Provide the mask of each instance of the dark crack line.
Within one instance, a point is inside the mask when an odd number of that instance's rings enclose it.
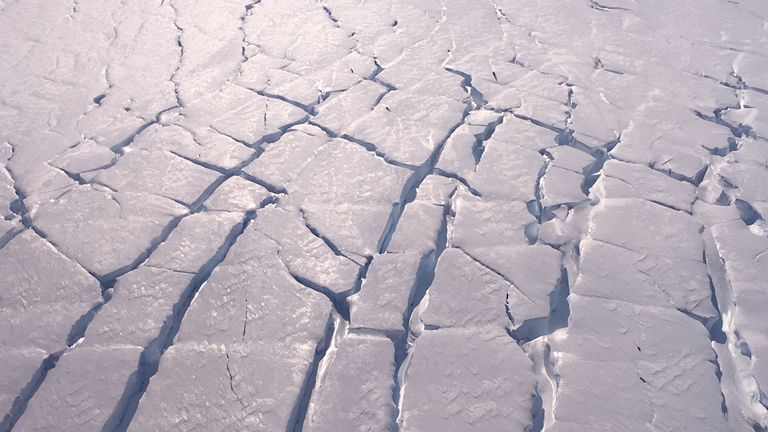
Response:
[[[14,400],[9,413],[5,415],[0,423],[0,431],[10,432],[24,413],[30,401],[39,389],[44,381],[49,371],[54,368],[64,351],[62,351],[46,356],[29,381]]]
[[[631,9],[625,8],[625,7],[613,6],[607,6],[600,3],[594,0],[590,0],[590,6],[591,8],[602,12],[619,11],[631,11]]]
[[[732,135],[737,138],[747,137],[756,138],[756,133],[750,126],[741,124],[737,125],[734,125],[726,121],[722,117],[723,113],[731,109],[740,109],[737,107],[724,107],[716,110],[712,115],[708,115],[697,110],[693,110],[693,113],[700,119],[723,127],[728,128]]]
[[[166,319],[157,337],[145,347],[141,354],[137,368],[129,379],[120,400],[102,429],[104,431],[122,432],[126,431],[134,416],[141,400],[147,389],[153,376],[157,373],[162,356],[174,343],[174,340],[180,329],[184,318],[194,298],[210,277],[216,267],[223,262],[231,249],[256,216],[256,211],[246,213],[241,223],[233,228],[214,256],[208,260],[182,294],[173,308],[173,312]]]
[[[36,226],[30,217],[30,213],[25,203],[27,197],[22,190],[18,187],[12,172],[9,168],[5,168],[11,178],[13,190],[17,198],[11,203],[10,207],[11,211],[19,218],[24,228],[32,232],[38,237],[48,244],[59,254],[80,268],[102,284],[102,297],[109,282],[102,281],[98,275],[86,269],[78,262],[70,256],[62,251],[57,244],[48,239],[46,233]],[[17,234],[24,230],[19,230]]]
[[[466,92],[469,99],[468,101],[470,105],[470,110],[477,110],[483,108],[487,103],[482,92],[481,92],[472,84],[473,78],[470,74],[446,66],[444,69],[448,72],[458,76],[462,79],[461,84]]]
[[[293,100],[281,95],[272,93],[266,91],[255,89],[244,85],[238,84],[234,84],[239,87],[245,89],[254,93],[262,97],[269,99],[277,100],[288,104],[303,111],[307,114],[313,116],[317,114],[314,105],[309,105]],[[266,120],[266,113],[265,118]]]
[[[390,158],[384,153],[378,150],[377,146],[371,143],[344,133],[340,134],[310,119],[307,123],[312,126],[316,127],[332,139],[341,139],[359,146],[377,158],[390,165],[400,168],[407,169],[413,171],[419,168],[416,166],[399,162]]]
[[[547,316],[539,317],[525,320],[513,330],[509,330],[508,333],[520,346],[544,336],[548,336],[560,329],[567,327],[570,316],[570,306],[568,302],[568,298],[570,294],[570,288],[568,272],[564,265],[561,269],[561,275],[549,297],[549,312]],[[513,324],[515,323],[514,314],[510,311],[509,316]]]
[[[502,114],[502,116],[488,124],[481,133],[475,135],[475,141],[472,147],[472,152],[475,163],[475,172],[480,163],[484,154],[486,148],[486,144],[491,138],[495,132],[496,128],[504,122],[505,118]]]
[[[243,140],[237,138],[218,129],[214,125],[210,125],[207,127],[216,133],[233,141],[246,147],[257,151],[258,152],[263,151],[259,146],[254,143],[249,143]]]
[[[303,222],[308,231],[315,237],[322,241],[326,246],[330,250],[337,256],[342,257],[350,261],[359,266],[362,265],[348,256],[331,240],[326,236],[321,233],[317,228],[310,224],[304,210],[300,208],[299,212]]]
[[[248,3],[244,6],[243,13],[239,16],[240,22],[239,30],[242,34],[240,52],[242,59],[238,65],[235,74],[236,77],[234,81],[241,76],[244,63],[248,61],[249,59],[246,52],[246,48],[249,44],[247,41],[247,34],[245,30],[245,23],[247,18],[252,15],[255,6],[261,3],[261,0],[255,0]]]
[[[126,138],[120,142],[109,148],[109,149],[118,156],[113,163],[117,163],[121,156],[125,154],[125,148],[130,146],[140,134],[152,126],[157,124],[161,124],[163,115],[178,109],[181,106],[171,106],[173,107],[166,108],[158,112],[152,120],[147,121],[136,129]]]
[[[245,172],[240,172],[239,176],[262,187],[271,193],[275,195],[285,195],[288,193],[287,190],[282,187],[276,186],[261,179],[249,174]]]
[[[472,109],[472,102],[469,101],[461,120],[450,129],[442,141],[441,140],[427,159],[409,178],[404,185],[399,202],[394,204],[387,223],[380,237],[377,248],[380,254],[385,253],[406,206],[415,200],[417,190],[423,181],[434,169],[447,141],[459,127],[465,123],[468,116]],[[420,276],[417,276],[417,285],[413,289],[412,297],[406,315],[410,317],[415,307],[420,303],[434,276],[434,272],[439,256],[445,248],[447,243],[447,225],[450,218],[451,206],[447,205],[443,226],[440,233],[436,250],[425,256],[419,266]],[[400,343],[396,344],[395,360],[397,365],[393,378],[395,382],[393,393],[393,398],[398,407],[396,415],[393,419],[393,428],[396,432],[399,428],[399,424],[401,389],[397,379],[400,370],[407,356],[408,332],[409,324],[403,323],[406,331],[403,335]],[[367,263],[361,269],[357,284],[350,295],[359,291],[373,258],[369,258]],[[328,134],[333,137],[333,132],[319,125],[315,125]],[[345,298],[344,304],[348,307],[348,303]],[[306,417],[306,409],[302,414]],[[349,315],[344,318],[348,321]]]
[[[446,171],[440,168],[435,167],[433,171],[434,174],[442,177],[449,178],[455,180],[464,186],[469,193],[476,197],[482,197],[482,193],[470,185],[469,181],[463,177],[456,173]]]
[[[332,344],[334,336],[338,328],[333,312],[329,317],[324,336],[325,337],[318,342],[312,362],[306,373],[304,382],[300,393],[294,405],[286,432],[302,432],[304,427],[311,399],[317,384],[320,365],[326,357],[328,350]]]
[[[242,337],[241,342],[245,343],[247,332],[247,326],[250,319],[250,307],[247,294],[247,289],[245,288],[243,289],[244,299],[244,315],[243,320]]]
[[[707,261],[707,253],[705,249],[702,260],[707,268],[707,274],[710,291],[710,301],[715,310],[716,314],[714,317],[704,317],[683,309],[676,309],[686,316],[700,323],[707,331],[711,343],[721,345],[727,344],[727,336],[724,330],[722,314],[717,297],[717,291],[710,270],[710,266]],[[716,367],[715,374],[721,389],[720,393],[721,399],[721,410],[724,418],[728,419],[728,409],[727,402],[722,387],[722,371],[717,350],[712,348],[714,359],[710,361]]]
[[[323,5],[322,8],[323,11],[331,22],[333,22],[336,27],[339,27],[338,20],[333,14],[332,12],[327,6]]]
[[[748,344],[739,333],[738,329],[726,332],[723,318],[724,313],[730,315],[734,314],[733,307],[735,307],[733,287],[730,282],[725,265],[725,260],[720,254],[717,244],[710,231],[709,227],[705,225],[701,233],[705,248],[702,261],[706,264],[711,295],[710,299],[716,311],[716,316],[712,318],[705,318],[686,313],[691,318],[701,323],[707,331],[711,342],[723,346],[732,343],[746,360],[751,362],[751,353]],[[765,425],[761,423],[760,419],[752,418],[748,415],[744,415],[745,419],[751,423],[755,431],[765,431]],[[716,376],[722,387],[721,377],[722,373],[718,352],[713,348],[715,359],[713,363],[716,368]],[[721,389],[723,415],[727,416],[729,410],[725,396]],[[762,391],[758,390],[757,397],[757,402],[767,408]],[[761,388],[756,376],[751,375],[759,390]],[[755,395],[741,395],[753,400]],[[730,349],[725,350],[730,353]],[[734,358],[732,361],[737,362]]]
[[[595,57],[594,60],[594,66],[593,66],[596,71],[598,70],[602,70],[606,72],[618,75],[623,75],[626,73],[624,72],[619,70],[608,68],[607,68],[599,57]]]
[[[368,257],[365,265],[361,266],[360,272],[358,278],[353,286],[348,290],[344,292],[338,293],[327,287],[315,282],[308,278],[302,276],[291,270],[290,265],[282,258],[280,242],[262,231],[258,231],[275,244],[277,252],[277,256],[285,270],[294,281],[303,286],[324,295],[329,300],[337,314],[348,323],[350,319],[350,308],[347,297],[356,291],[364,278],[372,258]]]
[[[24,232],[24,228],[20,227],[14,227],[1,236],[0,237],[0,249],[1,249],[18,235]]]
[[[235,379],[230,366],[230,356],[228,352],[225,352],[226,360],[226,364],[225,364],[229,382],[229,387],[232,393],[241,406],[241,407],[244,412],[247,406],[241,398],[235,389],[234,383]]]
[[[518,287],[516,283],[492,267],[482,261],[462,248],[461,247],[453,246],[455,248],[459,250],[463,253],[469,258],[485,269],[489,271],[495,275],[500,278],[512,287],[526,299],[532,303],[534,302],[522,289]]]
[[[454,189],[444,207],[443,220],[439,231],[435,249],[424,255],[418,266],[416,279],[410,293],[406,310],[403,316],[403,332],[393,341],[395,345],[395,366],[393,374],[393,390],[392,397],[396,408],[392,421],[391,428],[393,432],[399,432],[402,412],[402,404],[404,393],[404,383],[401,379],[407,366],[407,360],[416,337],[411,327],[416,309],[422,302],[434,280],[438,263],[442,254],[450,245],[449,236],[449,227],[452,223],[454,218],[453,199],[455,194],[458,189]]]
[[[174,219],[162,230],[161,234],[151,241],[150,246],[130,264],[108,274],[100,276],[91,272],[87,272],[101,283],[102,299],[74,323],[67,337],[67,347],[74,349],[78,341],[83,338],[90,324],[104,305],[111,299],[111,290],[118,278],[140,267],[161,244],[165,243],[172,233],[184,218],[205,210],[203,203],[210,197],[223,182],[235,174],[231,173],[220,177],[206,188],[190,207],[189,212]],[[115,431],[125,431],[138,405],[138,399],[134,400],[134,396],[140,398],[146,389],[150,377],[156,373],[160,356],[172,342],[173,336],[164,349],[162,343],[155,341],[145,348],[141,355],[138,369],[132,376],[138,380],[130,380],[118,405],[103,429],[108,432],[119,426]],[[193,282],[201,278],[205,279],[195,289],[195,293],[213,270],[209,263],[201,268]],[[30,223],[29,228],[49,243],[58,251],[57,245],[49,241],[43,232],[39,231]],[[22,213],[26,215],[26,209],[23,203],[24,195],[19,191],[19,205]],[[259,152],[241,164],[236,171],[240,170],[259,156]],[[247,212],[243,228],[255,217],[255,212]],[[261,208],[275,201],[276,197],[269,197],[260,204]],[[35,392],[47,375],[47,371],[39,377],[39,382],[34,388]],[[28,399],[17,413],[16,422],[26,407]],[[48,370],[54,368],[61,354],[59,354],[54,362],[50,362]],[[230,248],[234,243],[234,239],[224,244]],[[126,416],[130,417],[127,424],[122,420]],[[137,385],[141,386],[139,390],[132,389]],[[62,254],[78,265],[76,261]],[[28,397],[35,396],[33,391]],[[162,325],[165,329],[168,321]],[[117,414],[118,410],[123,410],[121,414]],[[178,328],[170,330],[177,332]],[[217,259],[218,255],[211,259]],[[184,309],[189,307],[188,303]]]
[[[381,66],[376,57],[374,57],[373,60],[375,68],[373,72],[369,76],[364,78],[365,79],[376,83],[384,87],[385,87],[386,91],[379,97],[382,98],[388,93],[393,92],[398,90],[396,86],[379,78],[379,75],[384,72],[385,68]]]
[[[170,80],[174,85],[174,96],[178,107],[184,107],[184,106],[179,95],[179,90],[180,84],[177,79],[177,77],[182,65],[185,53],[185,48],[182,41],[183,33],[183,28],[178,23],[178,11],[172,0],[167,3],[174,13],[174,20],[173,22],[174,26],[177,30],[177,35],[175,41],[179,51],[179,56],[177,64],[171,75]]]
[[[349,305],[346,299],[342,294],[338,294],[329,288],[328,288],[297,274],[291,270],[282,258],[278,248],[278,253],[285,269],[292,278],[299,284],[307,288],[326,296],[333,306],[333,308],[345,321],[349,321],[350,314],[349,309]]]
[[[380,237],[378,244],[378,249],[379,253],[385,253],[394,234],[404,211],[407,205],[415,200],[417,190],[428,175],[434,172],[437,163],[448,140],[458,128],[464,124],[471,111],[469,105],[465,110],[461,120],[450,129],[442,140],[437,145],[429,157],[409,178],[406,182],[401,193],[399,202],[394,205],[385,229]]]
[[[166,150],[171,154],[193,164],[208,170],[214,171],[221,175],[225,175],[232,174],[232,170],[228,170],[222,167],[209,163],[200,160],[184,155],[172,150]]]

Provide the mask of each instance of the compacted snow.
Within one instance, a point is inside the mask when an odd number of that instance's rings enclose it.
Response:
[[[0,0],[0,431],[206,431],[595,432],[766,431],[768,420],[768,5],[764,0],[317,0]]]

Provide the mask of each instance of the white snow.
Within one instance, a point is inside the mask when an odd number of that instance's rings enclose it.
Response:
[[[768,119],[768,17],[764,1],[476,0],[257,0],[125,2],[120,0],[0,0],[0,353],[0,432],[206,430],[422,432],[445,431],[764,431],[768,428]]]

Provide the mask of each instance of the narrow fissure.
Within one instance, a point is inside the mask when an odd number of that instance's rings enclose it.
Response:
[[[329,318],[326,328],[324,338],[319,341],[312,361],[307,371],[302,389],[294,405],[289,423],[286,432],[302,432],[304,427],[312,395],[320,378],[319,373],[321,368],[321,364],[325,359],[341,326],[339,320],[333,312]]]
[[[149,386],[151,378],[157,373],[162,356],[172,344],[181,327],[184,318],[194,298],[202,287],[206,283],[213,271],[225,258],[238,239],[245,231],[256,215],[254,211],[246,213],[241,223],[234,227],[230,232],[225,241],[214,256],[209,259],[201,269],[173,307],[173,312],[164,322],[157,338],[144,348],[140,356],[138,367],[129,380],[120,400],[102,430],[106,432],[112,431],[119,432],[124,432],[128,427],[135,414],[141,399]]]
[[[418,319],[416,310],[425,297],[435,278],[437,265],[441,255],[450,246],[449,231],[454,216],[452,200],[456,191],[455,189],[444,206],[443,221],[439,231],[435,249],[423,256],[419,264],[415,283],[411,290],[407,308],[403,317],[403,331],[398,338],[394,339],[395,349],[395,367],[393,375],[393,400],[396,408],[391,427],[393,432],[398,432],[400,428],[400,421],[402,413],[402,405],[405,388],[405,374],[407,367],[407,362],[413,343],[418,336],[418,330],[413,328],[414,320]]]

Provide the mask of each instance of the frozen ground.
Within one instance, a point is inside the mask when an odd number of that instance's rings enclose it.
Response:
[[[768,9],[765,0],[324,0],[64,0],[0,0],[0,431],[386,431],[419,432],[766,431],[768,420]]]

